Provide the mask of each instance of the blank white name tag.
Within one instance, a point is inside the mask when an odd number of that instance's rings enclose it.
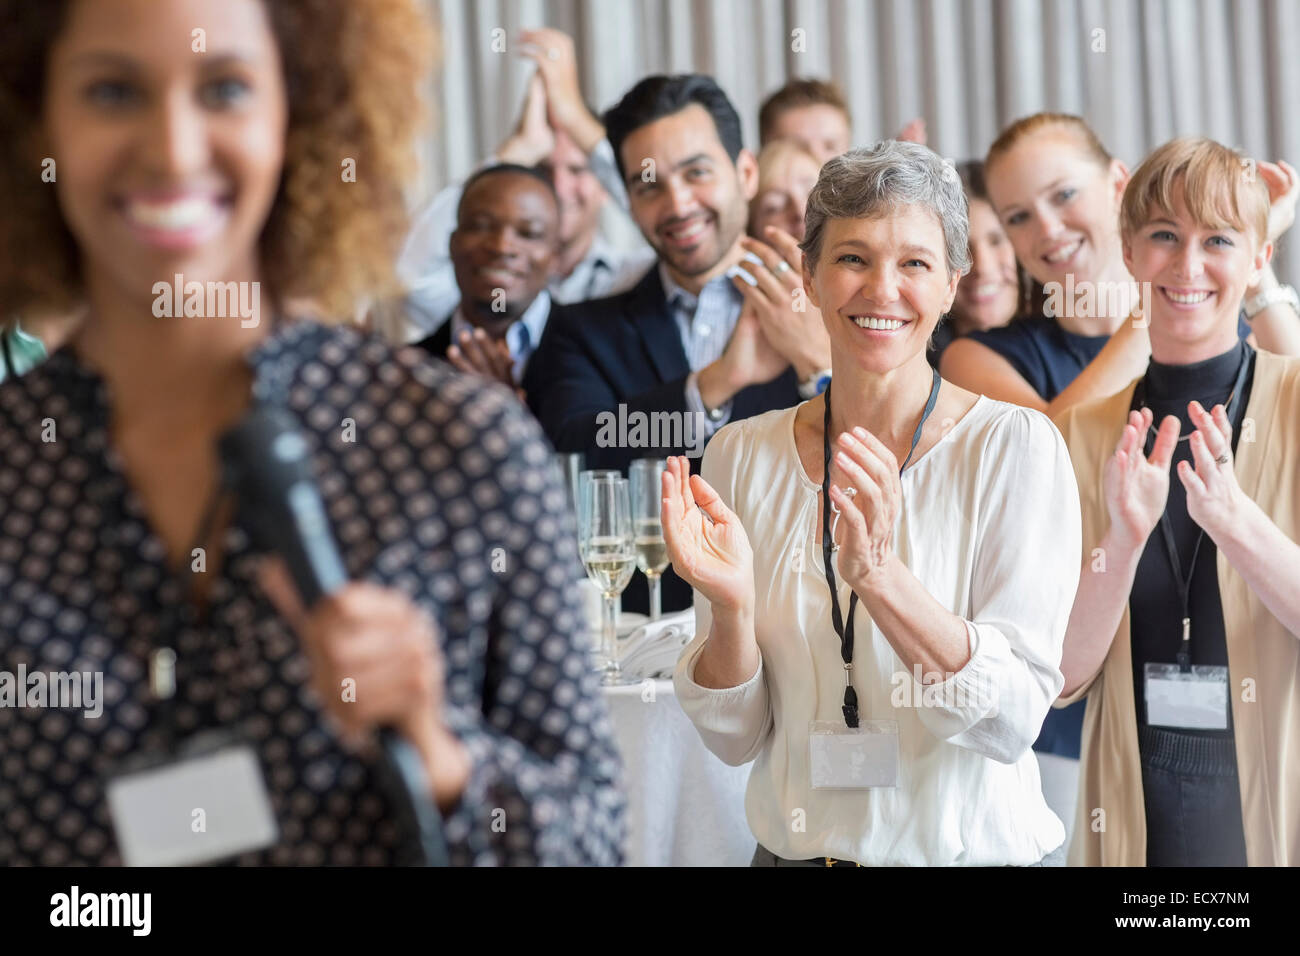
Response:
[[[1145,694],[1148,725],[1176,728],[1221,730],[1228,728],[1228,668],[1223,666],[1199,665],[1184,674],[1177,664],[1162,664],[1146,663],[1144,667]]]
[[[815,721],[810,723],[809,746],[811,785],[813,789],[841,789],[892,788],[897,786],[899,762],[899,730],[897,721],[891,720],[861,721],[859,728],[848,728],[840,721]]]
[[[232,744],[214,752],[115,777],[105,788],[117,840],[126,866],[158,866],[191,865],[223,859],[271,845],[277,840],[278,830],[256,755],[248,744]]]

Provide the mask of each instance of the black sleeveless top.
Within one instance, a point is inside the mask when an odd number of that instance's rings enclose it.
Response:
[[[1206,533],[1197,552],[1196,541],[1201,529],[1188,515],[1185,489],[1177,474],[1177,463],[1185,460],[1194,464],[1189,440],[1178,442],[1171,463],[1167,510],[1184,577],[1191,571],[1190,608],[1191,628],[1190,655],[1192,665],[1228,665],[1227,646],[1217,575],[1217,547]],[[1141,555],[1130,596],[1131,642],[1136,710],[1139,723],[1145,725],[1144,666],[1147,662],[1172,664],[1182,642],[1182,604],[1159,528],[1149,538]],[[1179,418],[1183,437],[1195,429],[1186,412],[1189,401],[1198,400],[1207,411],[1227,401],[1243,358],[1251,363],[1233,414],[1233,444],[1235,448],[1253,382],[1255,351],[1242,342],[1225,353],[1197,364],[1171,366],[1151,361],[1146,380],[1146,403],[1152,410],[1156,427],[1167,414]],[[1181,730],[1194,735],[1229,736],[1230,730]],[[1195,567],[1190,568],[1195,550]]]

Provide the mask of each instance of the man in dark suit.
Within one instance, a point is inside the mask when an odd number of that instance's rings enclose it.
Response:
[[[630,213],[660,259],[637,286],[619,296],[556,308],[524,381],[529,404],[559,451],[585,453],[587,468],[624,469],[637,458],[685,454],[697,461],[708,438],[725,423],[798,403],[801,384],[816,389],[830,356],[798,369],[765,338],[756,315],[745,307],[739,284],[747,280],[738,266],[746,254],[740,242],[758,179],[754,156],[742,148],[739,117],[723,92],[710,77],[695,75],[649,77],[636,85],[603,119],[629,194]],[[664,610],[684,609],[691,601],[690,589],[670,572],[664,576]],[[625,595],[624,607],[643,611],[647,603],[645,584],[638,574]]]
[[[547,287],[558,245],[559,213],[554,188],[543,174],[529,167],[501,164],[484,168],[466,182],[457,211],[457,226],[450,240],[450,256],[462,300],[454,313],[431,335],[416,344],[438,357],[446,359],[463,371],[479,374],[516,389],[547,324],[552,305]]]

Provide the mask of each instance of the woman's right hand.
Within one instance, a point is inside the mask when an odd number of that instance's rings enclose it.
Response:
[[[670,559],[676,573],[705,596],[715,608],[745,613],[752,611],[755,596],[752,552],[744,529],[737,516],[724,505],[717,494],[701,476],[691,476],[688,459],[679,456],[670,458],[662,480],[662,525]]]
[[[1153,421],[1152,411],[1145,409],[1132,411],[1114,454],[1106,464],[1103,477],[1103,490],[1110,518],[1110,539],[1113,544],[1135,551],[1141,550],[1163,514],[1168,496],[1171,458],[1179,435],[1180,425],[1176,416],[1168,416],[1162,421],[1150,458],[1144,455],[1145,438]]]

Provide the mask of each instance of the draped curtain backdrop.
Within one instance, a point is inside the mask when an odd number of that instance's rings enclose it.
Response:
[[[1300,2],[1296,0],[429,0],[443,42],[435,96],[438,108],[437,132],[427,146],[425,187],[430,191],[464,176],[496,147],[512,127],[533,65],[512,52],[519,31],[540,25],[558,28],[574,37],[584,95],[600,112],[645,74],[694,71],[712,74],[731,97],[743,121],[747,146],[757,148],[757,111],[764,96],[793,76],[830,78],[840,85],[851,108],[855,143],[867,144],[892,134],[914,116],[925,117],[932,149],[954,160],[982,157],[998,130],[1017,117],[1044,109],[1084,115],[1110,151],[1133,168],[1150,149],[1177,135],[1206,135],[1256,157],[1300,163]],[[1291,230],[1273,260],[1283,281],[1300,284],[1300,246]]]

